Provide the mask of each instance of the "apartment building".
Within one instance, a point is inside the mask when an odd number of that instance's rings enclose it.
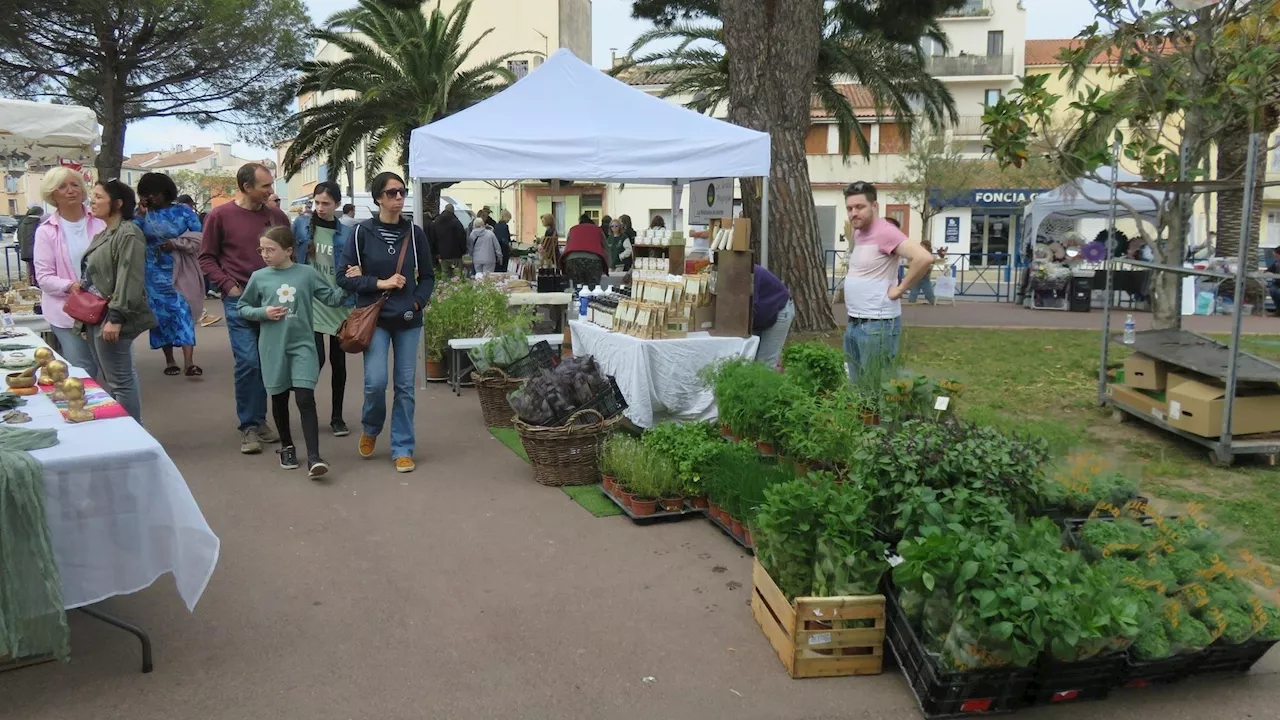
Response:
[[[463,37],[464,44],[480,40],[469,56],[478,63],[508,53],[520,53],[506,62],[508,68],[518,79],[538,67],[545,57],[564,47],[588,63],[592,62],[592,0],[474,0]],[[280,184],[288,201],[309,197],[317,181],[328,179],[339,183],[348,197],[354,196],[358,205],[366,206],[368,182],[374,176],[365,169],[366,146],[362,143],[358,151],[338,168],[330,168],[323,159],[315,159],[303,166],[300,173]],[[476,208],[486,205],[497,208],[501,191],[485,183],[467,182],[449,187],[447,194]],[[297,99],[300,110],[337,99],[337,93],[306,93]],[[321,43],[315,50],[314,60],[341,60],[341,50]],[[439,7],[447,15],[460,0],[437,0],[423,5],[425,12]],[[399,152],[397,148],[387,154],[381,169],[403,172],[399,165]],[[276,147],[278,161],[282,161],[289,144],[288,140]],[[503,190],[502,197],[509,206],[514,194]],[[529,108],[531,114],[538,108]]]
[[[186,147],[182,145],[175,145],[172,149],[132,154],[123,161],[121,169],[121,180],[131,186],[135,186],[142,175],[151,172],[159,172],[167,174],[184,170],[199,173],[219,173],[234,174],[241,165],[251,162],[270,163],[262,159],[253,160],[237,157],[232,152],[231,145],[226,143],[216,143],[208,147]]]

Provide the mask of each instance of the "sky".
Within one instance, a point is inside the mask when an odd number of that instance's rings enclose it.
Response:
[[[126,135],[126,154],[170,148],[177,143],[186,146],[206,146],[216,142],[226,142],[233,135],[216,126],[203,129],[171,119],[152,119],[130,125]],[[593,63],[598,67],[609,67],[612,47],[622,54],[637,36],[648,27],[647,23],[630,18],[631,0],[593,0]],[[1042,39],[1071,37],[1093,21],[1090,0],[1023,0],[1027,9],[1027,38]],[[314,22],[320,23],[333,12],[352,6],[351,0],[304,0]],[[274,159],[274,151],[266,148],[255,148],[239,143],[233,143],[233,153],[238,157],[248,159]]]

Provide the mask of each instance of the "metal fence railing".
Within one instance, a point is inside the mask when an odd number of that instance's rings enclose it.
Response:
[[[1010,75],[1014,73],[1014,56],[1009,54],[1001,55],[978,55],[932,56],[926,57],[926,67],[930,74],[937,76],[987,76]]]
[[[1004,302],[1014,302],[1026,263],[1016,262],[1010,253],[972,253],[947,258],[945,273],[955,279],[957,297]],[[825,250],[825,262],[829,291],[834,292],[846,274],[847,250]],[[899,279],[905,271],[904,267],[899,269]],[[936,278],[940,273],[935,269],[932,276]]]

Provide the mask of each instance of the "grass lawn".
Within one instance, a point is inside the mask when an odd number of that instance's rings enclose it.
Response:
[[[939,379],[962,380],[966,390],[957,407],[964,419],[1045,437],[1056,454],[1091,452],[1140,477],[1144,492],[1168,512],[1178,512],[1190,504],[1200,504],[1235,546],[1253,551],[1273,564],[1280,565],[1280,473],[1260,460],[1244,459],[1228,470],[1210,466],[1206,449],[1136,421],[1120,424],[1097,405],[1097,374],[1101,337],[1097,331],[1069,330],[996,330],[912,327],[904,330],[901,349],[908,367]],[[1264,358],[1280,361],[1280,336],[1251,336],[1244,339],[1245,349]],[[810,338],[842,347],[839,333]],[[1121,361],[1126,349],[1112,345],[1111,361]]]

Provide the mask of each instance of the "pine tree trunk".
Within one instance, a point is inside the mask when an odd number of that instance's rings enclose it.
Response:
[[[123,154],[127,121],[125,116],[124,93],[124,81],[117,81],[115,73],[107,71],[103,73],[104,83],[102,88],[103,100],[98,120],[103,126],[101,141],[101,148],[96,157],[95,164],[100,180],[119,178],[123,160]]]
[[[823,0],[720,0],[730,78],[730,120],[737,124],[771,134],[772,157],[770,202],[769,265],[788,287],[796,306],[795,329],[821,332],[835,328],[827,292],[819,230],[810,182],[804,140],[809,125],[812,84],[822,32]],[[753,236],[760,223],[759,190],[755,181],[743,183],[744,209],[753,222]],[[753,247],[758,247],[758,237],[753,237]]]

